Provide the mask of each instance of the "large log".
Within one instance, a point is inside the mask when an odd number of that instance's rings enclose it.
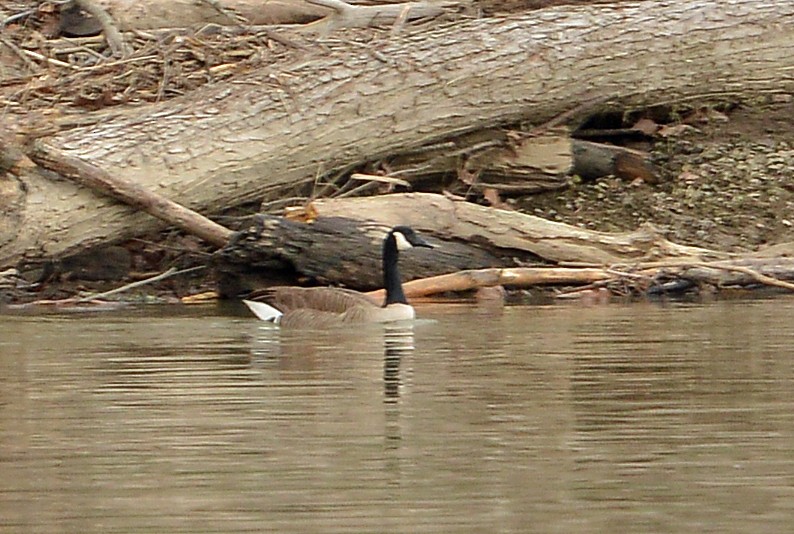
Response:
[[[519,17],[471,20],[429,31],[384,35],[366,43],[326,42],[326,47],[288,62],[263,67],[230,82],[203,88],[180,99],[114,114],[99,123],[62,132],[46,140],[51,148],[82,159],[207,215],[314,181],[317,175],[486,127],[524,121],[540,124],[582,103],[607,99],[624,106],[657,102],[794,90],[794,4],[787,0],[706,0],[699,2],[679,0],[660,3],[652,1],[607,8],[602,6],[558,8]],[[76,252],[87,246],[116,241],[161,227],[158,221],[67,181],[54,180],[51,174],[27,171],[6,178],[2,193],[8,202],[0,214],[0,266],[15,264],[22,258],[50,258]]]

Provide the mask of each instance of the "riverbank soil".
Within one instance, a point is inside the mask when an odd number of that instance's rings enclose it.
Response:
[[[516,206],[523,211],[555,220],[596,230],[611,232],[634,229],[649,221],[674,242],[731,252],[750,251],[772,244],[794,240],[794,104],[790,98],[778,98],[776,102],[738,105],[730,111],[705,109],[692,113],[678,125],[670,124],[667,129],[675,133],[665,138],[660,136],[652,146],[653,159],[660,172],[658,183],[631,182],[609,177],[586,183],[574,181],[572,187],[566,190],[525,197],[516,201]]]

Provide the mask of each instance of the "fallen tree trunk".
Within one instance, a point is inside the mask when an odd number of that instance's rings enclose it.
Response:
[[[29,155],[36,163],[49,170],[57,171],[60,175],[71,179],[80,184],[111,197],[169,223],[181,229],[193,234],[218,247],[224,246],[231,236],[231,231],[199,214],[150,191],[133,182],[118,180],[106,172],[78,158],[66,156],[40,144],[34,144]]]
[[[205,88],[175,100],[113,115],[103,122],[62,132],[45,140],[51,148],[82,159],[192,209],[209,214],[264,197],[275,196],[326,173],[478,129],[529,120],[540,124],[580,103],[608,99],[625,106],[732,95],[794,90],[794,5],[787,1],[734,0],[728,3],[712,0],[701,2],[645,2],[608,10],[602,7],[558,8],[522,17],[471,20],[432,31],[386,36],[362,44],[328,43],[328,48],[238,77],[231,82]],[[159,222],[68,181],[52,180],[52,175],[31,170],[7,177],[1,191],[6,208],[0,215],[0,266],[17,264],[20,260],[59,257],[93,245],[122,240],[163,226]]]

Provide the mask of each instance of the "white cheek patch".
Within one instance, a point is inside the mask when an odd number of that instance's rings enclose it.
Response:
[[[398,250],[404,250],[412,248],[413,246],[406,238],[403,233],[398,231],[393,234],[395,238]]]

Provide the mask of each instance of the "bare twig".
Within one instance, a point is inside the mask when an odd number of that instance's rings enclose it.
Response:
[[[411,9],[411,5],[407,4],[396,19],[391,29],[390,34],[394,36],[398,35],[405,25],[406,22]]]
[[[384,176],[360,173],[353,173],[350,177],[351,180],[374,182],[378,182],[393,185],[397,185],[410,188],[411,187],[411,183],[405,180],[388,176]]]
[[[99,5],[92,0],[74,0],[77,6],[93,16],[102,26],[105,38],[114,55],[123,57],[131,54],[131,49],[127,44],[117,28],[113,19],[104,8]]]
[[[199,0],[203,3],[207,5],[236,24],[245,25],[249,23],[248,19],[235,11],[222,5],[219,0]]]
[[[0,36],[0,41],[22,60],[29,69],[35,72],[39,67],[26,55],[24,51],[19,48],[12,42],[4,37],[5,36]]]
[[[18,20],[20,20],[30,16],[34,14],[36,10],[30,9],[31,10],[26,10],[12,15],[3,20],[0,24],[0,28],[4,27]]]
[[[364,192],[369,190],[375,186],[377,182],[369,181],[354,187],[346,191],[339,190],[341,191],[331,197],[333,198],[344,198],[353,197]]]
[[[57,66],[74,70],[81,70],[80,67],[61,61],[56,59],[50,58],[36,52],[29,50],[23,49],[22,52],[27,55],[41,61]]]
[[[763,274],[753,269],[744,266],[734,265],[729,265],[714,263],[692,263],[691,267],[715,269],[741,273],[749,276],[760,283],[766,285],[783,288],[794,292],[794,284]]]
[[[310,31],[319,31],[325,33],[341,28],[367,27],[390,24],[399,28],[405,21],[438,16],[444,12],[445,6],[437,2],[409,2],[390,4],[366,5],[352,5],[341,0],[307,0],[307,2],[333,10],[333,12],[324,18],[306,25],[304,29]]]
[[[172,267],[160,274],[153,277],[127,284],[118,288],[100,293],[90,295],[75,300],[75,304],[79,304],[108,297],[138,287],[163,280],[170,277],[197,271],[205,268],[205,266],[197,266],[188,269],[178,270]]]

